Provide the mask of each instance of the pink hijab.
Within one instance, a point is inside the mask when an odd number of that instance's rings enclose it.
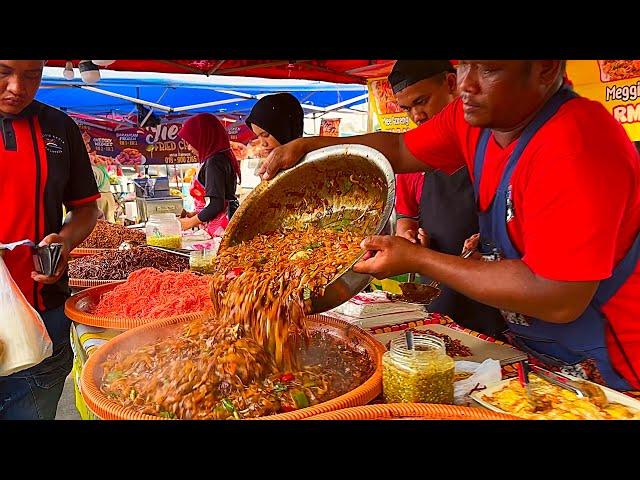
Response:
[[[235,173],[239,181],[241,178],[240,164],[231,150],[229,139],[226,130],[222,124],[214,115],[207,113],[201,113],[191,117],[183,123],[182,127],[178,133],[178,136],[186,141],[190,144],[197,150],[200,163],[202,163],[212,156],[217,153],[224,153],[229,160]]]

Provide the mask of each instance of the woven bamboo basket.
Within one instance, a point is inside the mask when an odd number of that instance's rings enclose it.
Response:
[[[81,248],[77,247],[70,252],[70,256],[73,258],[88,256],[118,250],[115,248]]]
[[[517,420],[518,418],[511,415],[495,412],[481,408],[475,408],[449,405],[414,403],[395,403],[393,404],[378,404],[361,406],[343,409],[309,417],[308,420],[388,420],[393,419],[448,420]]]
[[[166,336],[188,320],[182,319],[171,319],[142,326],[128,331],[116,337],[101,347],[89,358],[83,370],[81,380],[81,389],[85,402],[92,412],[101,419],[116,420],[166,420],[163,418],[140,413],[122,406],[107,397],[100,389],[101,380],[103,373],[102,365],[108,356],[124,349],[130,350]],[[267,420],[292,420],[301,419],[331,411],[365,404],[377,397],[382,392],[382,355],[386,349],[373,336],[358,327],[343,321],[320,315],[314,315],[307,318],[307,324],[311,330],[323,330],[343,340],[356,343],[366,350],[375,366],[374,372],[364,383],[352,390],[331,400],[309,407],[294,411],[260,418]]]
[[[99,280],[85,279],[69,278],[69,287],[76,288],[88,288],[106,285],[116,284],[123,283],[123,280]]]
[[[101,316],[90,313],[99,302],[102,295],[112,290],[125,281],[117,281],[111,283],[91,287],[69,298],[65,304],[65,314],[73,321],[86,325],[97,327],[113,329],[127,330],[158,321],[189,321],[204,317],[208,312],[197,312],[170,317],[151,319],[129,318]]]

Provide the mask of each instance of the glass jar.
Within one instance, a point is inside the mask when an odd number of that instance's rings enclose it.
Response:
[[[216,255],[215,250],[211,249],[204,249],[202,250],[195,250],[190,252],[190,256],[189,261],[190,270],[201,273],[206,274],[213,274],[213,265]]]
[[[152,214],[146,224],[145,231],[147,244],[154,246],[180,249],[182,246],[181,224],[175,214],[171,213]]]
[[[448,404],[453,404],[454,396],[453,382],[455,365],[453,359],[447,355],[444,342],[435,336],[420,332],[414,332],[414,349],[408,349],[404,334],[392,340],[389,351],[385,352],[382,359],[383,367],[383,395],[386,403],[406,403],[410,402]]]

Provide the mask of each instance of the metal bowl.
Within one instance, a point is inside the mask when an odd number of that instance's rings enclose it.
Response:
[[[325,226],[341,223],[343,227],[365,236],[379,234],[390,217],[395,197],[395,176],[391,166],[384,155],[375,149],[362,145],[343,145],[322,148],[309,153],[295,166],[281,172],[271,180],[261,182],[248,196],[235,213],[227,227],[220,246],[220,251],[248,240],[256,235],[306,223],[314,223]],[[371,276],[354,272],[351,267],[364,255],[365,251],[341,272],[325,287],[323,294],[311,295],[312,313],[321,313],[344,303],[367,286],[371,280]]]

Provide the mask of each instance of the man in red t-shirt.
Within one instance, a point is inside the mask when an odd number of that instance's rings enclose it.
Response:
[[[3,218],[0,224],[0,243],[11,243],[26,239],[38,244],[62,243],[59,265],[53,275],[47,276],[35,272],[31,248],[21,245],[12,251],[0,252],[11,276],[26,299],[40,314],[53,345],[52,355],[37,365],[0,378],[0,419],[54,419],[65,380],[72,367],[73,355],[70,343],[70,320],[64,313],[64,303],[70,294],[66,270],[69,253],[88,236],[95,226],[98,214],[96,202],[99,195],[81,132],[73,120],[63,112],[34,100],[41,81],[44,61],[38,60],[0,60],[0,202],[3,206]],[[63,222],[63,204],[69,213]],[[1,340],[10,344],[11,338]]]
[[[396,190],[395,207],[397,216],[396,229],[396,235],[405,238],[410,241],[415,242],[419,235],[419,208],[422,196],[424,177],[423,172],[396,174]],[[422,245],[428,246],[428,238],[424,235],[419,239]]]
[[[579,97],[562,87],[565,62],[556,60],[516,61],[460,61],[458,69],[459,98],[431,120],[404,135],[382,132],[337,140],[359,143],[378,149],[388,158],[397,173],[435,168],[449,173],[466,164],[476,185],[481,219],[481,245],[488,261],[461,258],[424,249],[399,237],[373,237],[363,240],[363,248],[372,252],[353,269],[382,278],[411,270],[429,276],[474,299],[504,310],[514,343],[548,366],[571,371],[622,390],[640,389],[640,258],[640,157],[623,128],[600,103]],[[294,163],[306,152],[336,143],[326,137],[297,140],[272,152],[259,173],[265,178]]]

